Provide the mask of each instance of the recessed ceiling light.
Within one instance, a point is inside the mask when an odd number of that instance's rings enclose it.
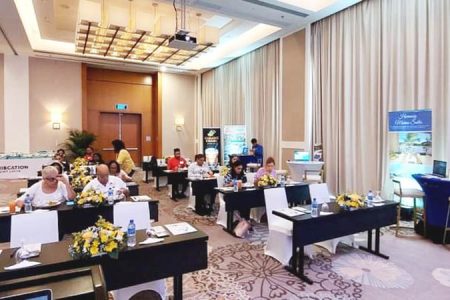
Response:
[[[161,66],[160,69],[161,72],[166,72],[167,71],[167,67],[165,66]]]

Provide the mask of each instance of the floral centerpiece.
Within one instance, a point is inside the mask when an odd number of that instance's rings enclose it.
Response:
[[[220,176],[226,176],[228,174],[229,170],[230,169],[226,166],[221,166],[219,170]]]
[[[264,187],[273,186],[277,185],[277,179],[272,176],[268,174],[265,174],[258,179],[257,184],[258,187]]]
[[[99,206],[105,202],[105,197],[102,192],[98,191],[90,190],[82,192],[78,194],[75,200],[76,205],[81,206],[87,205],[87,204],[95,206]]]
[[[355,209],[364,206],[364,202],[360,194],[352,193],[354,194],[341,194],[337,197],[336,201],[339,206],[346,208]]]
[[[88,165],[88,161],[82,157],[79,157],[75,159],[72,164],[73,164],[74,169],[75,168]]]
[[[81,190],[93,179],[92,176],[86,175],[79,175],[81,176],[74,177],[72,180],[71,184],[74,189],[78,189]]]
[[[126,233],[125,233],[111,223],[102,218],[100,215],[98,220],[94,226],[89,227],[81,232],[73,233],[73,241],[69,248],[69,253],[75,258],[80,258],[89,257],[106,254],[113,258],[118,258],[118,252],[125,247],[127,238]]]

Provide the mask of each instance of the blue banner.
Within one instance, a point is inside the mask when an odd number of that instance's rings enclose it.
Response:
[[[416,110],[414,111],[403,111],[389,112],[389,132],[428,132],[432,131],[432,114],[431,110]]]

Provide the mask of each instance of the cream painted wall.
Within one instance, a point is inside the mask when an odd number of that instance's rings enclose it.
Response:
[[[4,152],[5,141],[4,134],[4,66],[3,68],[4,63],[4,59],[3,54],[0,53],[0,117],[1,115],[0,122],[0,153]]]
[[[5,152],[19,152],[28,153],[30,149],[29,114],[29,61],[27,56],[4,55],[4,131]]]
[[[196,85],[196,80],[195,76],[164,73],[160,73],[162,79],[162,154],[165,156],[173,154],[173,148],[180,147],[183,156],[193,159],[195,152],[195,122],[196,118],[195,109]],[[181,131],[176,131],[175,118],[184,118],[184,125]]]
[[[47,59],[33,58],[29,58],[30,116],[30,151],[48,150],[55,149],[66,139],[69,129],[81,129],[82,100],[81,79],[81,63],[66,62]],[[52,113],[60,114],[61,118],[61,130],[56,130],[52,129]]]

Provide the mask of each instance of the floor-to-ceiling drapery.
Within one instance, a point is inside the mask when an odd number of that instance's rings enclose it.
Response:
[[[275,41],[237,59],[202,74],[201,79],[201,117],[203,127],[213,126],[220,127],[224,125],[246,125],[248,138],[255,137],[264,145],[265,157],[270,156],[278,157],[279,139],[279,42]]]
[[[313,24],[311,28],[311,47],[313,111],[313,133],[314,143],[323,143],[328,185],[333,192],[346,192],[350,191],[365,192],[370,189],[377,189],[388,184],[388,111],[431,108],[433,112],[433,156],[438,159],[450,160],[450,146],[446,140],[450,131],[449,115],[450,111],[450,0],[366,0],[352,7]]]

